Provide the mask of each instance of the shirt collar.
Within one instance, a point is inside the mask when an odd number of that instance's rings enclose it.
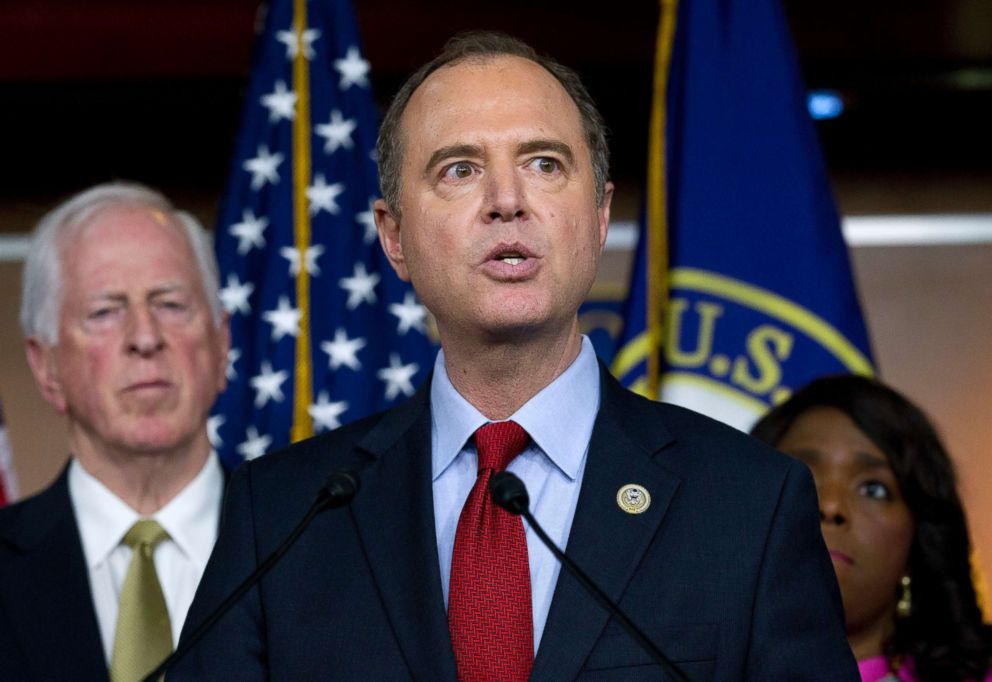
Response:
[[[583,461],[600,403],[599,369],[594,349],[589,339],[583,335],[579,355],[563,373],[524,404],[509,419],[517,422],[529,433],[534,442],[565,475],[574,480]],[[455,459],[475,431],[489,421],[454,388],[445,371],[443,349],[436,358],[431,389],[431,406],[435,445],[432,449],[432,476],[435,481]]]
[[[87,472],[77,460],[73,459],[69,464],[68,481],[70,496],[79,530],[85,558],[87,565],[91,570],[103,563],[120,542],[126,532],[141,517],[132,508],[115,495],[97,479]]]
[[[179,548],[201,571],[205,568],[216,539],[224,485],[224,477],[217,455],[211,455],[197,476],[160,510],[152,516],[159,522]]]
[[[206,566],[217,533],[220,505],[223,493],[224,477],[216,456],[211,455],[197,476],[167,504],[152,516],[166,531],[181,551],[202,569]],[[69,492],[80,533],[84,554],[88,567],[92,569],[100,565],[120,543],[124,535],[141,516],[88,471],[74,458],[70,463],[68,475]]]

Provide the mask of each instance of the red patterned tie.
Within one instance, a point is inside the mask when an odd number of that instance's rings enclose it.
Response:
[[[460,682],[524,682],[529,676],[533,661],[533,630],[530,576],[525,532],[520,518],[496,506],[487,490],[492,473],[503,470],[528,444],[530,437],[519,424],[508,421],[486,424],[475,432],[478,455],[478,476],[461,512],[456,532],[451,569],[448,613],[449,627]]]

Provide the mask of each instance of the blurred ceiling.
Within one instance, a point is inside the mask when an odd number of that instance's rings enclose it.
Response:
[[[5,163],[0,164],[0,201],[43,201],[112,177],[138,178],[169,190],[214,197],[221,192],[251,55],[257,4],[252,0],[4,0],[0,8],[0,115]],[[821,135],[838,192],[869,212],[885,197],[899,208],[898,188],[927,187],[941,183],[930,209],[943,203],[966,210],[992,210],[992,3],[988,0],[787,0],[786,7],[809,87],[839,90],[849,108],[842,117],[820,124]],[[377,95],[386,100],[410,70],[432,56],[450,34],[468,28],[497,28],[515,34],[582,72],[613,131],[614,174],[637,185],[642,173],[658,4],[645,0],[607,4],[569,0],[504,0],[494,4],[451,1],[354,0]],[[889,193],[857,199],[859,188],[884,185]]]

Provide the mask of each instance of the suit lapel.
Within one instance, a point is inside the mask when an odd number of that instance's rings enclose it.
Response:
[[[612,600],[618,602],[658,529],[679,483],[678,477],[663,468],[652,456],[673,439],[654,414],[647,413],[643,402],[622,388],[601,365],[601,406],[592,435],[580,495],[567,546],[568,554]],[[609,616],[562,567],[532,673],[531,680],[574,679],[606,624]],[[642,485],[651,495],[651,505],[642,513],[634,515],[621,510],[617,502],[617,493],[621,486],[632,483]]]
[[[66,469],[51,487],[29,502],[17,524],[6,537],[13,550],[0,583],[3,605],[16,625],[16,635],[32,669],[40,679],[107,679],[107,670],[89,584],[88,573],[69,496]]]
[[[378,459],[362,473],[363,488],[352,504],[351,508],[390,622],[415,679],[456,680],[456,674],[442,592],[434,521],[431,470],[431,420],[429,406],[429,384],[428,380],[415,397],[402,407],[389,413],[363,440],[360,446]]]

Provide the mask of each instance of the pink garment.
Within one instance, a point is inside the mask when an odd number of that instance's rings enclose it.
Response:
[[[879,656],[857,661],[862,682],[879,682],[886,679],[889,674],[887,658],[883,656]],[[900,682],[916,682],[916,678],[912,671],[912,665],[909,660],[897,672],[898,677],[896,679]],[[984,679],[984,682],[992,682],[992,671],[989,671]]]
[[[862,682],[878,682],[885,679],[889,673],[888,662],[886,656],[879,656],[857,661]],[[899,670],[897,679],[901,682],[916,682],[915,678],[908,669],[908,666],[904,665]]]

